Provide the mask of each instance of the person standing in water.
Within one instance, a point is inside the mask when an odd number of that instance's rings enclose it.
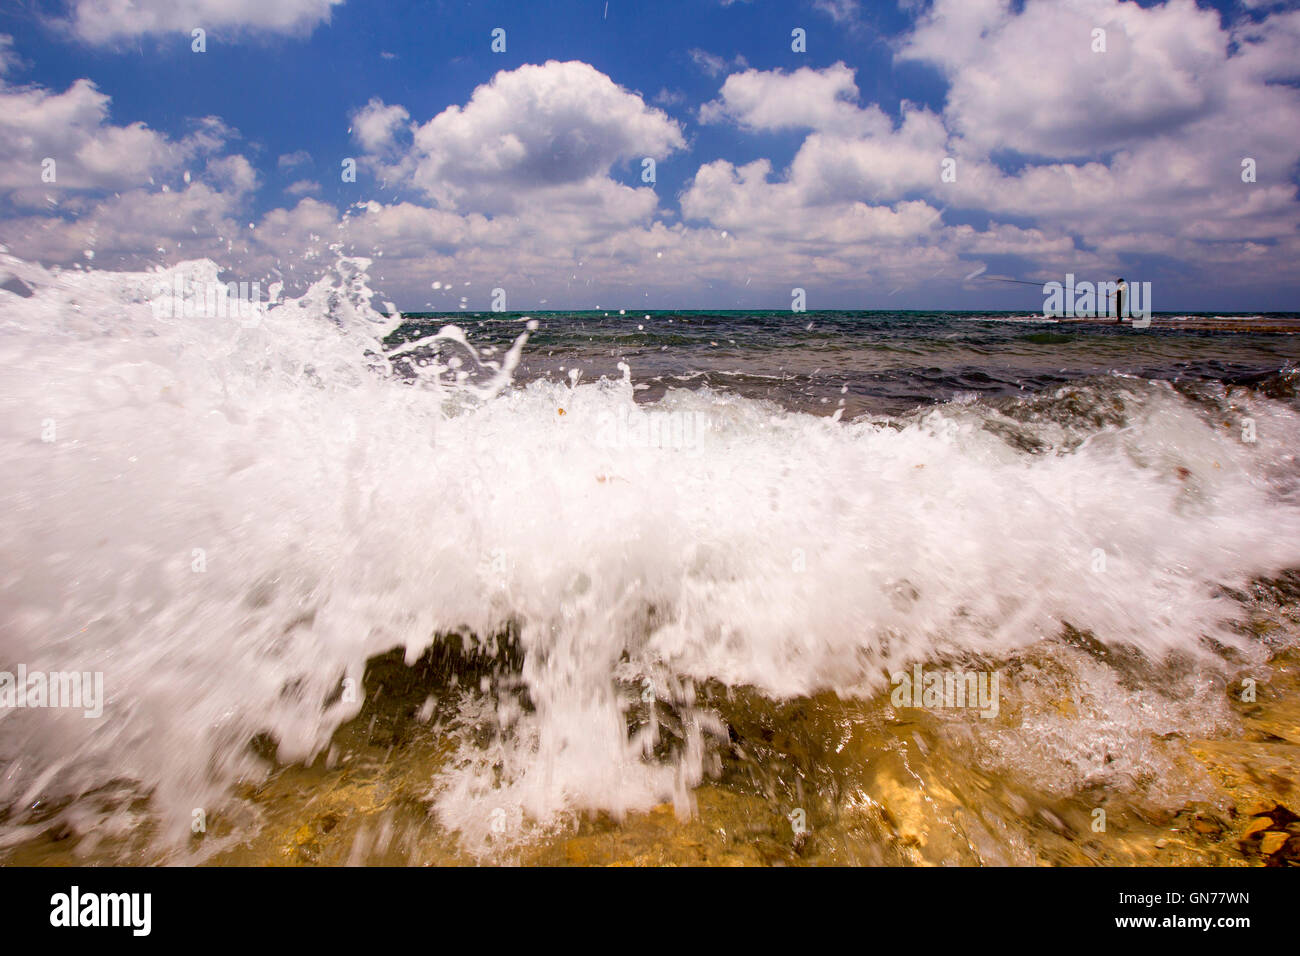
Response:
[[[1123,301],[1126,288],[1125,280],[1122,277],[1117,279],[1116,285],[1115,298],[1115,315],[1117,324],[1121,324],[1123,320]]]

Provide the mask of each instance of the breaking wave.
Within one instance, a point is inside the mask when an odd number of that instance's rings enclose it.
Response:
[[[1098,738],[1203,730],[1225,718],[1213,705],[1138,707],[1116,688],[1115,667],[1169,667],[1218,683],[1267,657],[1232,590],[1300,563],[1300,420],[1285,375],[1274,396],[1208,382],[1189,387],[1111,375],[1020,398],[957,401],[899,416],[821,417],[707,388],[669,388],[655,404],[639,404],[631,369],[599,381],[510,383],[530,330],[501,353],[480,349],[454,326],[390,350],[383,343],[402,317],[373,308],[364,259],[347,259],[300,298],[272,297],[251,320],[158,316],[150,301],[157,282],[218,283],[218,266],[202,260],[151,273],[50,272],[6,256],[2,263],[32,294],[0,293],[0,437],[4,450],[0,604],[3,668],[104,673],[105,705],[98,720],[71,710],[0,708],[0,846],[24,838],[33,806],[126,783],[148,794],[165,844],[188,837],[192,808],[229,805],[236,782],[262,778],[272,764],[250,740],[270,740],[276,761],[308,761],[329,750],[334,731],[359,712],[366,660],[397,647],[411,663],[449,634],[480,643],[508,641],[516,662],[509,677],[460,698],[464,733],[454,765],[430,786],[433,811],[472,846],[486,840],[494,811],[545,824],[586,808],[622,813],[670,799],[687,809],[692,787],[714,771],[726,726],[695,698],[701,683],[749,687],[774,699],[820,692],[869,697],[889,688],[889,674],[920,661],[1008,661],[1069,634],[1086,636],[1092,651],[1074,674],[1108,700],[1085,748],[1059,732],[988,739],[987,758],[1014,762],[1058,788],[1087,785]],[[657,700],[677,715],[671,732],[657,719],[629,720]]]

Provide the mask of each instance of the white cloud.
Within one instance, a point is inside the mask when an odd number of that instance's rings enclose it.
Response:
[[[827,244],[823,256],[855,255],[867,239],[873,248],[902,239],[965,255],[1021,255],[1044,266],[1086,262],[1109,271],[1126,254],[1166,255],[1189,262],[1235,265],[1231,275],[1215,274],[1216,283],[1237,283],[1284,275],[1295,248],[1300,209],[1291,177],[1300,156],[1300,95],[1292,85],[1270,82],[1300,73],[1300,16],[1287,12],[1227,33],[1216,17],[1176,0],[1169,7],[1145,8],[1103,0],[1028,1],[1019,14],[1006,2],[940,0],[902,45],[902,57],[935,61],[952,82],[942,115],[903,103],[898,118],[887,117],[875,104],[860,106],[853,71],[841,63],[826,69],[750,71],[728,77],[718,98],[700,111],[703,122],[732,122],[752,131],[809,129],[789,168],[777,174],[765,160],[737,168],[722,160],[704,165],[681,197],[686,217],[791,246]],[[1031,220],[1035,228],[1013,236],[996,220],[983,232],[935,223],[925,230],[908,211],[919,196],[937,210],[967,210]],[[1000,168],[992,154],[1009,146],[1039,156],[1013,172]],[[1107,24],[1108,53],[1091,53],[1092,23]],[[1254,157],[1262,173],[1257,183],[1241,182],[1241,160]],[[1088,57],[1110,61],[1104,83]],[[951,158],[956,181],[942,181],[943,163]],[[1075,237],[1098,249],[1093,255],[1075,248]]]
[[[259,176],[248,160],[242,154],[211,159],[207,165],[206,178],[222,191],[235,196],[242,196],[255,190],[259,184]]]
[[[1216,73],[1224,64],[1226,36],[1220,29],[1218,12],[1199,9],[1192,0],[1171,0],[1165,5],[1147,8],[1111,0],[1029,0],[1019,14],[1001,0],[936,0],[901,51],[901,58],[922,59],[939,67],[951,81],[945,115],[954,131],[982,150],[1009,149],[1046,157],[1091,155],[1155,134],[1174,132],[1218,106]],[[1093,29],[1105,30],[1106,52],[1093,52]]]
[[[803,67],[791,72],[750,70],[729,76],[724,83],[718,99],[704,105],[700,111],[700,122],[710,123],[731,121],[752,130],[811,129],[850,133],[886,130],[890,122],[876,106],[863,110],[857,106],[858,91],[855,81],[855,71],[841,62],[824,69]]]
[[[814,0],[813,8],[828,15],[837,23],[850,23],[855,22],[860,14],[860,7],[859,0]]]
[[[855,136],[815,133],[806,138],[791,165],[790,179],[799,185],[808,202],[815,204],[849,196],[878,200],[892,200],[914,192],[930,192],[942,199],[949,199],[944,190],[939,189],[943,160],[949,155],[948,136],[940,117],[927,110],[907,108],[897,129],[892,129],[887,122],[867,135]]]
[[[630,282],[631,256],[654,256],[648,235],[663,232],[652,220],[659,204],[655,189],[626,187],[609,176],[613,163],[666,154],[685,145],[678,125],[587,65],[553,63],[498,75],[463,107],[452,107],[410,132],[408,111],[373,100],[354,117],[353,134],[377,169],[432,177],[452,191],[459,210],[431,208],[410,202],[366,202],[341,216],[331,206],[306,197],[291,209],[273,209],[249,226],[248,203],[259,176],[244,156],[210,156],[183,188],[130,188],[113,197],[64,199],[73,219],[31,216],[0,222],[0,238],[19,256],[59,263],[79,262],[85,249],[94,249],[100,267],[139,267],[154,262],[208,256],[250,278],[273,273],[302,277],[332,258],[330,243],[343,242],[348,251],[374,255],[382,250],[385,284],[396,291],[427,290],[430,262],[443,262],[449,271],[519,286],[541,274],[568,275],[585,254]],[[205,120],[178,150],[198,161],[203,147],[219,145],[234,134],[217,121]],[[87,98],[82,136],[104,138],[108,99],[88,97],[89,85],[77,94]],[[43,106],[25,126],[62,129],[43,92],[30,92]],[[317,192],[318,184],[304,179],[288,187],[290,196]],[[306,157],[288,153],[275,161],[278,168],[295,169]],[[495,157],[486,171],[478,167],[480,154]],[[521,149],[514,153],[500,144],[511,136]],[[166,153],[170,141],[152,132]],[[173,162],[167,170],[178,175],[183,166]],[[684,281],[679,262],[673,281]]]
[[[951,84],[943,111],[863,102],[850,66],[735,72],[700,117],[755,132],[795,131],[804,137],[788,167],[702,156],[674,208],[662,192],[637,182],[642,156],[677,162],[686,142],[678,123],[588,64],[551,62],[500,72],[468,98],[428,119],[374,98],[351,117],[362,167],[398,193],[391,202],[364,201],[343,214],[313,197],[320,185],[302,178],[286,189],[298,205],[266,212],[249,228],[249,202],[259,178],[244,157],[219,156],[235,133],[211,118],[177,141],[142,126],[112,126],[105,97],[86,81],[61,94],[0,86],[0,184],[14,195],[29,188],[45,143],[63,144],[77,188],[56,191],[72,220],[31,216],[0,225],[15,253],[68,262],[95,247],[97,264],[209,255],[254,276],[280,270],[289,278],[320,266],[337,242],[349,253],[377,256],[376,286],[416,308],[429,296],[429,272],[470,282],[475,295],[501,285],[516,305],[630,302],[639,294],[677,302],[798,285],[867,294],[943,280],[958,283],[987,257],[1018,257],[1024,274],[1115,273],[1134,256],[1170,256],[1182,272],[1199,270],[1217,286],[1286,281],[1300,252],[1294,171],[1300,158],[1300,92],[1287,83],[1300,64],[1300,13],[1283,12],[1230,29],[1182,0],[1151,8],[1105,0],[1027,0],[1021,11],[1007,3],[938,0],[899,47],[900,56],[936,64]],[[1092,22],[1107,28],[1108,53],[1090,53]],[[1259,182],[1240,181],[1242,156],[1258,160]],[[1084,54],[1110,60],[1113,76],[1100,77]],[[944,158],[956,159],[956,182],[940,180]],[[308,158],[286,153],[275,165],[295,170]],[[1008,145],[1030,156],[1014,165],[998,152]],[[177,189],[175,176],[193,166],[197,179]],[[359,200],[375,196],[373,179],[356,186]],[[123,190],[120,197],[94,199],[94,190]]]
[[[1205,241],[1254,243],[1294,236],[1299,210],[1290,175],[1300,157],[1300,91],[1271,81],[1300,74],[1300,19],[1296,13],[1279,14],[1230,32],[1222,28],[1217,14],[1181,0],[1150,8],[1107,0],[1065,0],[1051,5],[1030,0],[1019,14],[992,0],[937,1],[901,54],[937,63],[952,82],[944,117],[954,135],[954,155],[960,155],[958,181],[947,192],[963,207],[1030,217],[1106,248],[1121,250],[1125,233],[1142,234],[1142,251],[1194,257],[1198,240],[1206,257],[1220,257]],[[1017,173],[1006,174],[988,161],[989,151],[1006,146],[1052,160],[1035,160]],[[1254,158],[1260,171],[1258,183],[1241,182],[1242,158]],[[1091,52],[1092,25],[1106,29],[1107,53]]]
[[[710,76],[717,76],[734,67],[742,69],[748,66],[746,58],[742,55],[736,55],[730,60],[699,48],[693,48],[688,51],[688,55],[695,66]]]
[[[103,268],[137,268],[162,260],[172,261],[205,256],[226,260],[245,225],[238,217],[244,201],[237,187],[227,192],[196,181],[179,190],[132,189],[98,201],[78,201],[76,219],[65,220],[36,216],[5,220],[0,226],[5,244],[18,256],[35,261],[69,263],[82,259],[83,250],[92,249],[96,254],[96,265]]]
[[[12,87],[0,80],[0,193],[17,209],[40,209],[43,215],[15,215],[0,222],[0,232],[17,254],[39,261],[67,263],[81,260],[85,250],[93,249],[100,267],[139,266],[161,255],[177,254],[190,245],[218,254],[238,230],[234,217],[242,213],[260,177],[244,155],[219,155],[238,134],[215,116],[188,122],[191,131],[178,141],[141,123],[114,125],[109,118],[110,99],[84,78],[60,93],[37,86]],[[53,160],[53,181],[42,178],[46,158]]]
[[[518,211],[546,204],[554,211],[576,207],[597,218],[645,215],[654,205],[653,190],[633,190],[613,182],[607,174],[616,162],[659,159],[686,145],[678,124],[586,63],[550,61],[496,74],[490,82],[478,87],[464,107],[452,106],[413,130],[412,146],[395,159],[389,157],[402,145],[398,134],[408,115],[406,109],[372,100],[354,119],[353,133],[378,171],[394,180],[410,179],[439,205],[494,213]]]
[[[196,27],[210,31],[228,28],[254,34],[259,32],[303,35],[329,19],[333,7],[344,0],[72,0],[68,24],[78,38],[90,44],[101,44],[145,34],[176,32],[188,35]]]
[[[304,150],[299,150],[292,153],[284,154],[280,155],[277,160],[277,165],[280,170],[285,170],[292,169],[311,163],[311,154]]]
[[[1235,37],[1242,45],[1236,63],[1244,74],[1260,80],[1293,80],[1300,76],[1300,9],[1275,14],[1259,24],[1245,23],[1236,32]]]
[[[13,38],[6,34],[0,34],[0,78],[22,66],[22,61],[13,48]]]
[[[352,135],[367,152],[378,154],[386,154],[398,146],[397,135],[409,119],[409,112],[399,105],[387,106],[379,98],[372,98],[367,105],[354,113],[352,117]]]
[[[730,121],[752,130],[811,129],[783,178],[774,179],[766,159],[738,169],[721,160],[700,169],[682,198],[683,215],[726,225],[735,230],[754,228],[783,241],[794,241],[800,233],[821,238],[837,236],[848,242],[873,237],[892,240],[910,234],[919,236],[931,231],[938,210],[916,205],[890,206],[910,192],[935,191],[949,138],[940,116],[905,105],[899,128],[874,104],[860,108],[853,70],[840,63],[824,69],[802,68],[793,72],[751,70],[728,78],[718,99],[701,110],[702,121]]]
[[[701,219],[744,235],[750,232],[788,244],[913,240],[930,232],[938,225],[936,210],[923,202],[903,202],[894,207],[842,200],[816,209],[808,203],[799,182],[770,182],[771,164],[765,158],[738,168],[723,160],[702,166],[682,200],[682,212],[689,219]]]
[[[192,135],[177,142],[139,122],[120,127],[109,122],[109,97],[83,78],[59,94],[40,87],[9,87],[0,82],[0,190],[7,190],[20,205],[41,202],[47,194],[61,195],[70,190],[117,190],[150,183],[157,177],[177,172],[194,157],[220,149],[233,132],[216,120],[203,121]],[[54,160],[54,183],[42,181],[43,161]]]

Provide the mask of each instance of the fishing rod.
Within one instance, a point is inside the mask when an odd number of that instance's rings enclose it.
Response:
[[[1000,281],[1034,286],[1046,292],[1046,284],[1024,280],[1020,280],[1007,277],[985,275],[981,274],[979,278],[990,279],[996,281]],[[1095,312],[1085,315],[1076,315],[1073,313],[1067,313],[1074,318],[1097,318],[1104,317],[1108,319],[1112,317],[1109,310],[1109,306],[1111,295],[1107,294],[1105,302],[1105,312]],[[1118,301],[1116,302],[1116,316],[1121,308]],[[1046,308],[1043,315],[1047,318]],[[1115,295],[1121,294],[1117,291]],[[1134,326],[1137,327],[1146,327],[1144,326]],[[1149,325],[1149,318],[1147,321]]]
[[[1042,289],[1044,284],[1040,282],[1032,282],[1025,280],[1020,280],[1004,277],[983,275],[981,278],[997,281],[1001,281],[1029,285]]]

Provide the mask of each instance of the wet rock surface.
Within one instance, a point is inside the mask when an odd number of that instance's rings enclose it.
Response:
[[[338,730],[328,753],[309,766],[285,765],[242,787],[233,809],[215,813],[184,850],[162,858],[151,849],[147,796],[123,789],[93,796],[104,812],[98,817],[57,804],[33,821],[31,839],[6,851],[4,863],[29,865],[168,862],[271,866],[524,864],[554,866],[1044,865],[1300,865],[1300,705],[1300,654],[1289,650],[1276,655],[1254,701],[1241,702],[1233,688],[1224,688],[1241,723],[1237,732],[1212,739],[1159,740],[1176,772],[1198,782],[1200,798],[1163,807],[1105,787],[1062,795],[1038,789],[1013,773],[980,766],[970,726],[943,713],[893,707],[887,694],[868,700],[844,700],[832,694],[775,702],[747,688],[703,687],[698,702],[713,709],[728,727],[717,776],[694,789],[690,807],[665,804],[618,819],[606,813],[577,814],[564,825],[508,841],[486,854],[470,854],[437,818],[432,787],[456,750],[447,729],[461,694],[509,677],[509,648],[505,645],[468,668],[444,648],[408,666],[399,651],[370,661],[362,713]],[[1029,711],[1012,698],[997,719],[1014,731]],[[1087,705],[1064,694],[1052,706],[1065,718],[1077,718]]]

